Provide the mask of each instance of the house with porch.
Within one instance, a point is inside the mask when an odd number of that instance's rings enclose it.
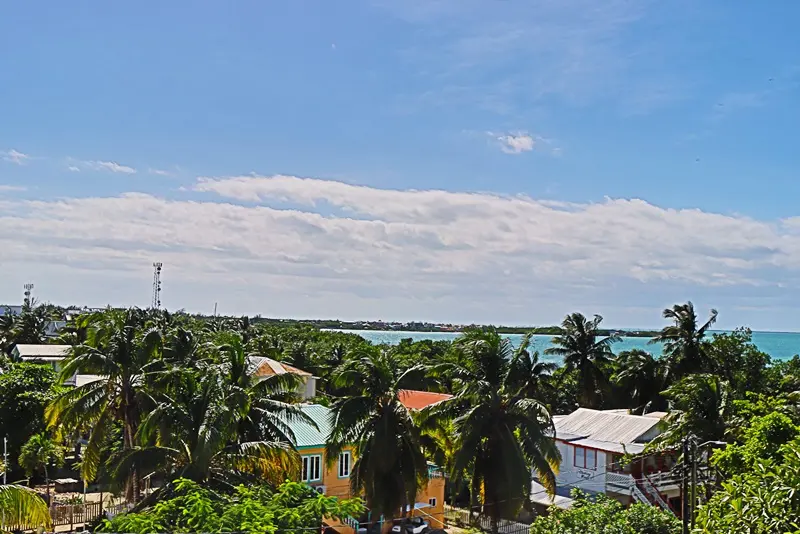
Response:
[[[571,414],[553,417],[556,430],[555,440],[562,457],[558,475],[556,497],[549,497],[538,482],[534,484],[531,498],[535,504],[570,507],[569,493],[574,487],[591,494],[603,493],[625,504],[642,502],[675,512],[680,511],[681,488],[678,478],[671,471],[676,461],[676,454],[668,451],[644,455],[646,445],[661,433],[661,420],[667,413],[657,412],[641,416],[629,414],[626,410],[596,410],[580,408]],[[625,455],[636,458],[630,462],[624,461]]]
[[[305,422],[291,422],[291,428],[295,436],[296,447],[301,456],[301,481],[306,482],[322,494],[342,498],[351,498],[350,476],[355,462],[354,450],[344,450],[329,466],[325,453],[325,446],[332,429],[331,409],[324,406],[313,404],[305,404],[298,407],[315,423],[316,427]],[[429,467],[429,483],[419,491],[411,512],[411,516],[422,516],[430,525],[432,529],[443,528],[444,520],[445,477],[443,472],[431,463]],[[352,534],[358,527],[358,518],[354,518],[350,528],[339,525],[330,525],[333,529],[342,534]],[[391,520],[384,525],[385,530],[391,527]],[[360,518],[369,521],[376,521],[380,518]]]

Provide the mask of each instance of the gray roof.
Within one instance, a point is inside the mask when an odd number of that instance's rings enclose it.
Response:
[[[4,316],[7,311],[11,315],[17,316],[21,314],[22,310],[22,306],[16,305],[0,305],[0,316]]]
[[[315,422],[318,428],[315,428],[311,425],[302,421],[294,421],[289,424],[294,433],[297,447],[317,447],[324,446],[327,441],[332,429],[331,420],[331,414],[332,410],[322,405],[311,404],[299,405],[299,407],[309,418]]]
[[[16,355],[24,360],[37,359],[47,360],[52,359],[59,360],[64,359],[72,347],[69,345],[47,345],[25,344],[19,344],[15,346],[14,353]]]
[[[660,424],[659,418],[631,415],[614,411],[600,411],[583,408],[579,409],[567,416],[555,421],[556,437],[562,440],[577,443],[577,440],[590,440],[597,449],[616,451],[620,444],[628,445],[647,442],[644,436]]]

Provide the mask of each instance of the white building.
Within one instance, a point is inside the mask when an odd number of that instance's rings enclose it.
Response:
[[[35,363],[45,363],[51,365],[57,373],[61,371],[61,364],[68,354],[72,346],[66,345],[50,345],[28,344],[17,344],[12,351],[12,356],[24,362]]]
[[[647,444],[661,433],[661,420],[666,413],[660,412],[642,416],[630,415],[624,410],[611,410],[603,411],[580,408],[571,414],[564,416],[554,416],[556,431],[556,443],[562,457],[557,482],[560,499],[555,501],[542,492],[541,486],[536,484],[532,492],[532,500],[538,504],[568,506],[564,499],[574,487],[589,493],[603,493],[626,504],[638,501],[677,511],[680,500],[680,486],[670,471],[676,459],[671,453],[641,456],[626,466],[622,457],[642,455]]]
[[[258,380],[263,380],[270,376],[284,374],[294,374],[300,377],[302,382],[298,389],[298,393],[303,400],[313,399],[316,395],[316,382],[317,378],[310,373],[292,366],[267,357],[259,356],[250,356],[249,361],[251,372]]]

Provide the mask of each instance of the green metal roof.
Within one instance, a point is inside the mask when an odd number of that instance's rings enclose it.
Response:
[[[289,423],[295,435],[296,446],[299,448],[308,447],[324,447],[331,432],[332,427],[331,422],[331,410],[325,406],[313,404],[298,406],[317,425],[318,429],[307,423],[302,421],[296,421]]]

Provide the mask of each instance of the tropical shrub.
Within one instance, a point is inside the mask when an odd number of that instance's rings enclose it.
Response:
[[[337,523],[349,517],[359,517],[365,509],[360,499],[339,500],[333,497],[324,497],[307,485],[293,482],[286,482],[274,491],[265,486],[248,487],[238,486],[231,495],[217,493],[187,479],[179,479],[173,482],[174,491],[171,497],[160,501],[150,508],[133,513],[126,513],[104,521],[96,532],[123,532],[133,534],[147,534],[164,532],[179,533],[199,532],[208,533],[232,532],[270,534],[278,533],[285,534],[306,534],[313,529],[320,528],[323,516]]]
[[[572,496],[575,500],[570,509],[551,508],[549,515],[536,518],[531,527],[531,534],[679,534],[682,525],[674,516],[655,507],[639,503],[626,508],[620,503],[604,495],[598,495],[595,500],[579,490],[573,490]]]
[[[699,534],[715,534],[724,532],[730,534],[752,534],[795,533],[800,532],[800,495],[797,490],[800,486],[800,439],[782,447],[783,463],[772,460],[758,460],[747,472],[737,475],[722,485],[722,489],[713,496],[710,501],[699,509],[694,533]]]

